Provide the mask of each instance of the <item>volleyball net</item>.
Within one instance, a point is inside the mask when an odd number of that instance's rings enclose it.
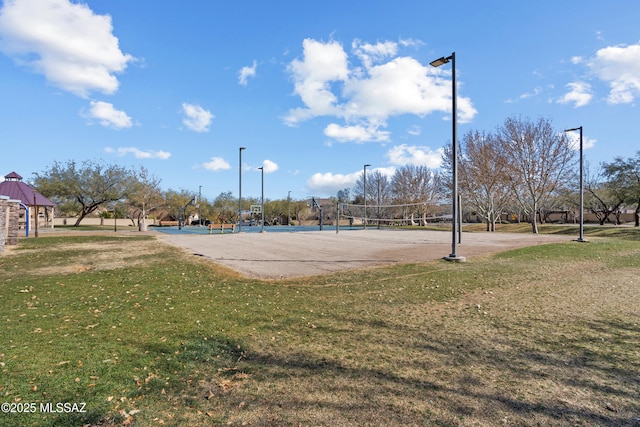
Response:
[[[451,220],[450,205],[435,205],[431,203],[420,202],[418,203],[396,204],[361,204],[341,203],[339,206],[339,215],[341,220],[348,220],[351,225],[367,224],[395,226],[404,225],[425,225],[426,223],[445,222]]]

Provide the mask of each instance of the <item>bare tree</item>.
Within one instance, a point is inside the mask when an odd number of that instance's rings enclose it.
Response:
[[[339,203],[349,203],[350,201],[350,197],[351,189],[347,187],[337,192],[336,199]]]
[[[440,175],[425,166],[420,166],[406,165],[396,170],[391,182],[391,189],[395,203],[406,204],[415,204],[405,213],[411,216],[412,221],[414,215],[418,214],[421,218],[422,225],[426,224],[426,218],[428,211],[434,209],[441,197],[441,192]]]
[[[146,168],[140,167],[140,171],[132,171],[129,186],[127,201],[127,215],[135,225],[135,220],[139,224],[144,221],[146,215],[155,211],[164,204],[164,198],[160,186],[160,179],[150,174]]]
[[[367,204],[378,204],[377,201],[380,200],[381,204],[388,203],[392,199],[390,182],[388,176],[377,169],[367,173],[367,184],[366,188],[367,198]],[[364,173],[360,175],[353,188],[353,194],[358,202],[363,202],[364,190]]]
[[[391,203],[393,197],[391,188],[391,184],[388,176],[377,169],[367,173],[366,186],[366,194],[367,198],[366,203],[370,208],[367,218],[377,218],[379,223],[382,214],[381,205],[386,205]],[[364,173],[360,175],[353,188],[354,203],[358,204],[364,204]],[[354,211],[349,213],[353,215]]]
[[[492,134],[488,134],[472,131],[464,135],[461,146],[458,171],[460,192],[465,202],[472,208],[486,221],[487,231],[495,231],[495,223],[499,220],[502,213],[512,201],[511,192],[508,184],[507,169],[507,160],[501,153],[498,139]],[[451,150],[448,146],[443,153],[444,166],[451,164]]]
[[[553,128],[550,120],[541,118],[536,121],[526,120],[511,117],[507,119],[503,125],[497,129],[497,135],[502,151],[502,155],[507,161],[508,182],[518,203],[530,217],[533,233],[538,234],[537,219],[538,208],[549,199],[556,189],[573,178],[570,168],[575,155],[570,143],[566,134]]]

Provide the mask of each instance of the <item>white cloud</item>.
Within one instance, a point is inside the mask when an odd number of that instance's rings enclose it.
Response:
[[[426,166],[430,168],[440,168],[442,161],[442,149],[432,150],[431,148],[424,146],[410,146],[406,144],[402,144],[391,148],[386,155],[388,157],[391,164],[401,166],[407,165]]]
[[[425,43],[420,40],[416,39],[408,38],[410,39],[401,39],[399,40],[399,44],[404,47],[419,47],[424,45]]]
[[[566,134],[569,140],[570,145],[573,150],[578,151],[580,147],[580,136],[579,132],[575,131],[576,132],[567,132]],[[584,150],[592,148],[597,144],[597,140],[588,138],[583,134],[583,148]]]
[[[331,90],[331,82],[344,82],[349,75],[347,56],[340,44],[334,41],[326,43],[319,42],[311,39],[304,39],[303,44],[303,60],[294,59],[287,67],[294,80],[294,93],[300,96],[306,108],[298,108],[291,110],[285,120],[288,125],[295,125],[300,122],[314,117],[326,115],[336,115],[340,113],[339,108],[335,105],[338,99]]]
[[[421,127],[417,125],[412,125],[407,131],[408,134],[413,136],[417,136],[421,135],[422,129],[421,131]]]
[[[559,103],[565,104],[569,103],[573,103],[575,108],[581,107],[587,105],[591,100],[593,96],[591,92],[591,88],[590,84],[583,82],[574,82],[572,83],[568,83],[566,86],[571,89],[568,93],[558,100]]]
[[[370,68],[373,63],[382,61],[387,57],[391,57],[397,55],[397,43],[388,41],[376,43],[377,44],[363,43],[357,39],[352,42],[352,48],[356,56],[358,56],[366,68]]]
[[[227,170],[232,169],[230,165],[227,161],[220,157],[212,157],[209,162],[202,163],[202,167],[207,170],[212,171]]]
[[[187,103],[183,103],[182,106],[183,113],[185,116],[183,119],[183,124],[187,126],[191,130],[198,132],[207,132],[214,116],[212,113],[206,110],[202,106]]]
[[[140,159],[159,159],[164,160],[168,159],[172,155],[168,152],[162,151],[143,150],[133,147],[123,147],[115,149],[110,147],[106,147],[104,151],[111,154],[115,154],[119,156],[124,156],[128,154],[133,154],[135,158]]]
[[[317,173],[313,174],[307,181],[307,186],[310,191],[316,195],[320,196],[336,194],[339,190],[346,188],[350,188],[354,186],[356,182],[363,172],[359,171],[349,174]]]
[[[345,107],[345,111],[348,116],[377,118],[383,120],[392,115],[413,114],[421,116],[437,111],[451,112],[451,83],[443,79],[444,72],[431,67],[427,68],[412,57],[401,57],[380,65],[374,66],[369,69],[366,77],[349,81],[345,91],[348,102]],[[474,111],[465,111],[464,106],[460,105],[461,97],[458,97],[459,113],[461,117],[476,115]]]
[[[254,59],[252,67],[251,65],[251,67],[246,66],[241,69],[239,73],[239,84],[246,87],[248,78],[253,77],[255,77],[256,73],[257,65],[257,63]]]
[[[363,175],[363,169],[349,174],[317,173],[313,174],[307,181],[307,187],[314,195],[321,196],[326,196],[335,195],[341,189],[354,187],[359,178]],[[391,178],[397,169],[393,166],[388,167],[383,167],[368,169],[367,172],[368,177],[369,173],[374,171],[379,172]]]
[[[519,99],[525,99],[539,95],[542,91],[543,90],[539,87],[535,87],[533,91],[524,93],[519,96]]]
[[[368,128],[361,125],[349,126],[343,126],[333,123],[325,127],[324,134],[328,137],[341,142],[356,142],[361,143],[371,141],[388,141],[389,139],[390,132],[379,130],[377,126],[370,125]]]
[[[279,168],[279,166],[274,162],[270,160],[266,159],[265,159],[262,166],[265,174],[276,172]]]
[[[624,45],[607,47],[597,51],[596,56],[589,61],[589,66],[596,76],[609,84],[610,90],[608,100],[611,104],[630,103],[636,98],[640,96],[640,43],[628,46]]]
[[[114,108],[113,104],[100,101],[90,101],[90,108],[88,112],[83,112],[82,115],[86,118],[91,120],[96,118],[102,126],[109,128],[120,130],[120,129],[129,128],[133,125],[132,120],[125,112]]]
[[[44,76],[51,84],[82,97],[88,97],[91,92],[96,91],[111,95],[118,89],[119,83],[115,75],[125,70],[128,63],[135,58],[120,51],[118,38],[113,35],[113,28],[110,15],[96,15],[86,4],[73,3],[68,0],[6,0],[0,12],[0,50],[15,60],[18,64],[23,65]]]
[[[390,134],[379,129],[386,127],[388,117],[408,114],[422,116],[438,111],[447,113],[451,112],[451,80],[446,79],[452,71],[424,65],[413,58],[397,56],[398,43],[388,42],[369,44],[356,40],[353,44],[354,56],[361,61],[362,66],[349,68],[349,58],[342,45],[334,41],[325,43],[307,38],[303,44],[303,58],[293,60],[288,68],[294,83],[294,93],[299,96],[304,106],[290,110],[285,119],[286,124],[293,125],[316,117],[327,116],[344,119],[345,125],[331,124],[325,130],[325,134],[338,136],[340,141],[388,141]],[[461,122],[469,122],[477,113],[469,98],[458,96],[458,116]]]
[[[385,175],[390,179],[392,178],[395,173],[397,169],[395,166],[391,166],[387,167],[383,167],[373,168],[372,171],[379,172],[384,175]]]

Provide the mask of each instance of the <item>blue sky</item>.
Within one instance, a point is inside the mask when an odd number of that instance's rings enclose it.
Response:
[[[93,160],[145,168],[161,179],[163,189],[185,189],[212,199],[224,191],[238,192],[239,147],[243,146],[243,196],[260,196],[260,166],[264,167],[265,198],[286,198],[289,190],[293,199],[333,195],[340,189],[353,186],[365,164],[389,174],[409,163],[439,168],[440,149],[451,141],[451,64],[434,69],[429,62],[456,51],[458,94],[459,137],[471,130],[492,131],[508,117],[549,118],[558,130],[584,126],[585,159],[592,165],[634,155],[640,147],[638,134],[640,79],[640,1],[616,1],[406,1],[225,1],[195,0],[184,2],[137,0],[3,0],[0,13],[0,175],[16,171],[28,180],[34,172],[42,172],[54,162]]]

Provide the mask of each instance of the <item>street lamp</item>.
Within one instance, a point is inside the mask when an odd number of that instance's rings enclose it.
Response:
[[[457,153],[457,104],[456,81],[455,52],[448,57],[442,57],[431,62],[430,65],[434,67],[438,67],[451,61],[452,65],[452,181],[452,244],[452,250],[450,255],[443,259],[454,262],[465,262],[466,258],[457,254],[456,247],[457,243],[456,234],[458,212],[457,199],[457,189],[458,185],[457,178],[457,164],[458,160]]]
[[[199,188],[198,199],[198,226],[200,227],[202,226],[201,209],[201,191],[202,187],[200,184]]]
[[[37,195],[35,190],[33,190],[33,195],[34,215],[34,222],[35,228],[34,237],[38,238],[38,227],[39,213],[39,209],[37,204],[36,195]]]
[[[264,231],[264,167],[260,167],[257,169],[261,170],[261,233],[265,232]]]
[[[380,206],[381,202],[380,195],[381,185],[380,178],[380,174],[377,174],[377,228],[380,229],[381,218],[380,211]]]
[[[238,212],[239,216],[238,225],[238,233],[242,232],[241,231],[242,223],[242,151],[245,150],[245,147],[239,147],[239,207]]]
[[[580,203],[579,222],[580,220],[579,229],[579,238],[575,241],[582,242],[587,242],[584,238],[584,202],[583,179],[583,129],[581,125],[580,127],[569,129],[564,130],[564,132],[570,132],[579,130],[580,134],[579,153],[580,161],[579,159],[580,166],[579,164],[580,176],[579,182],[580,188]]]
[[[366,212],[367,204],[366,181],[366,171],[367,167],[371,166],[371,164],[365,164],[364,167],[363,181],[364,195],[364,229],[366,229],[367,225],[367,216]]]
[[[114,222],[114,232],[117,232],[117,219],[116,210],[116,206],[115,201],[113,206]]]
[[[292,225],[290,224],[291,218],[290,211],[291,195],[290,197],[291,192],[289,189],[288,194],[287,200],[288,202],[288,217],[287,226],[288,226]]]

